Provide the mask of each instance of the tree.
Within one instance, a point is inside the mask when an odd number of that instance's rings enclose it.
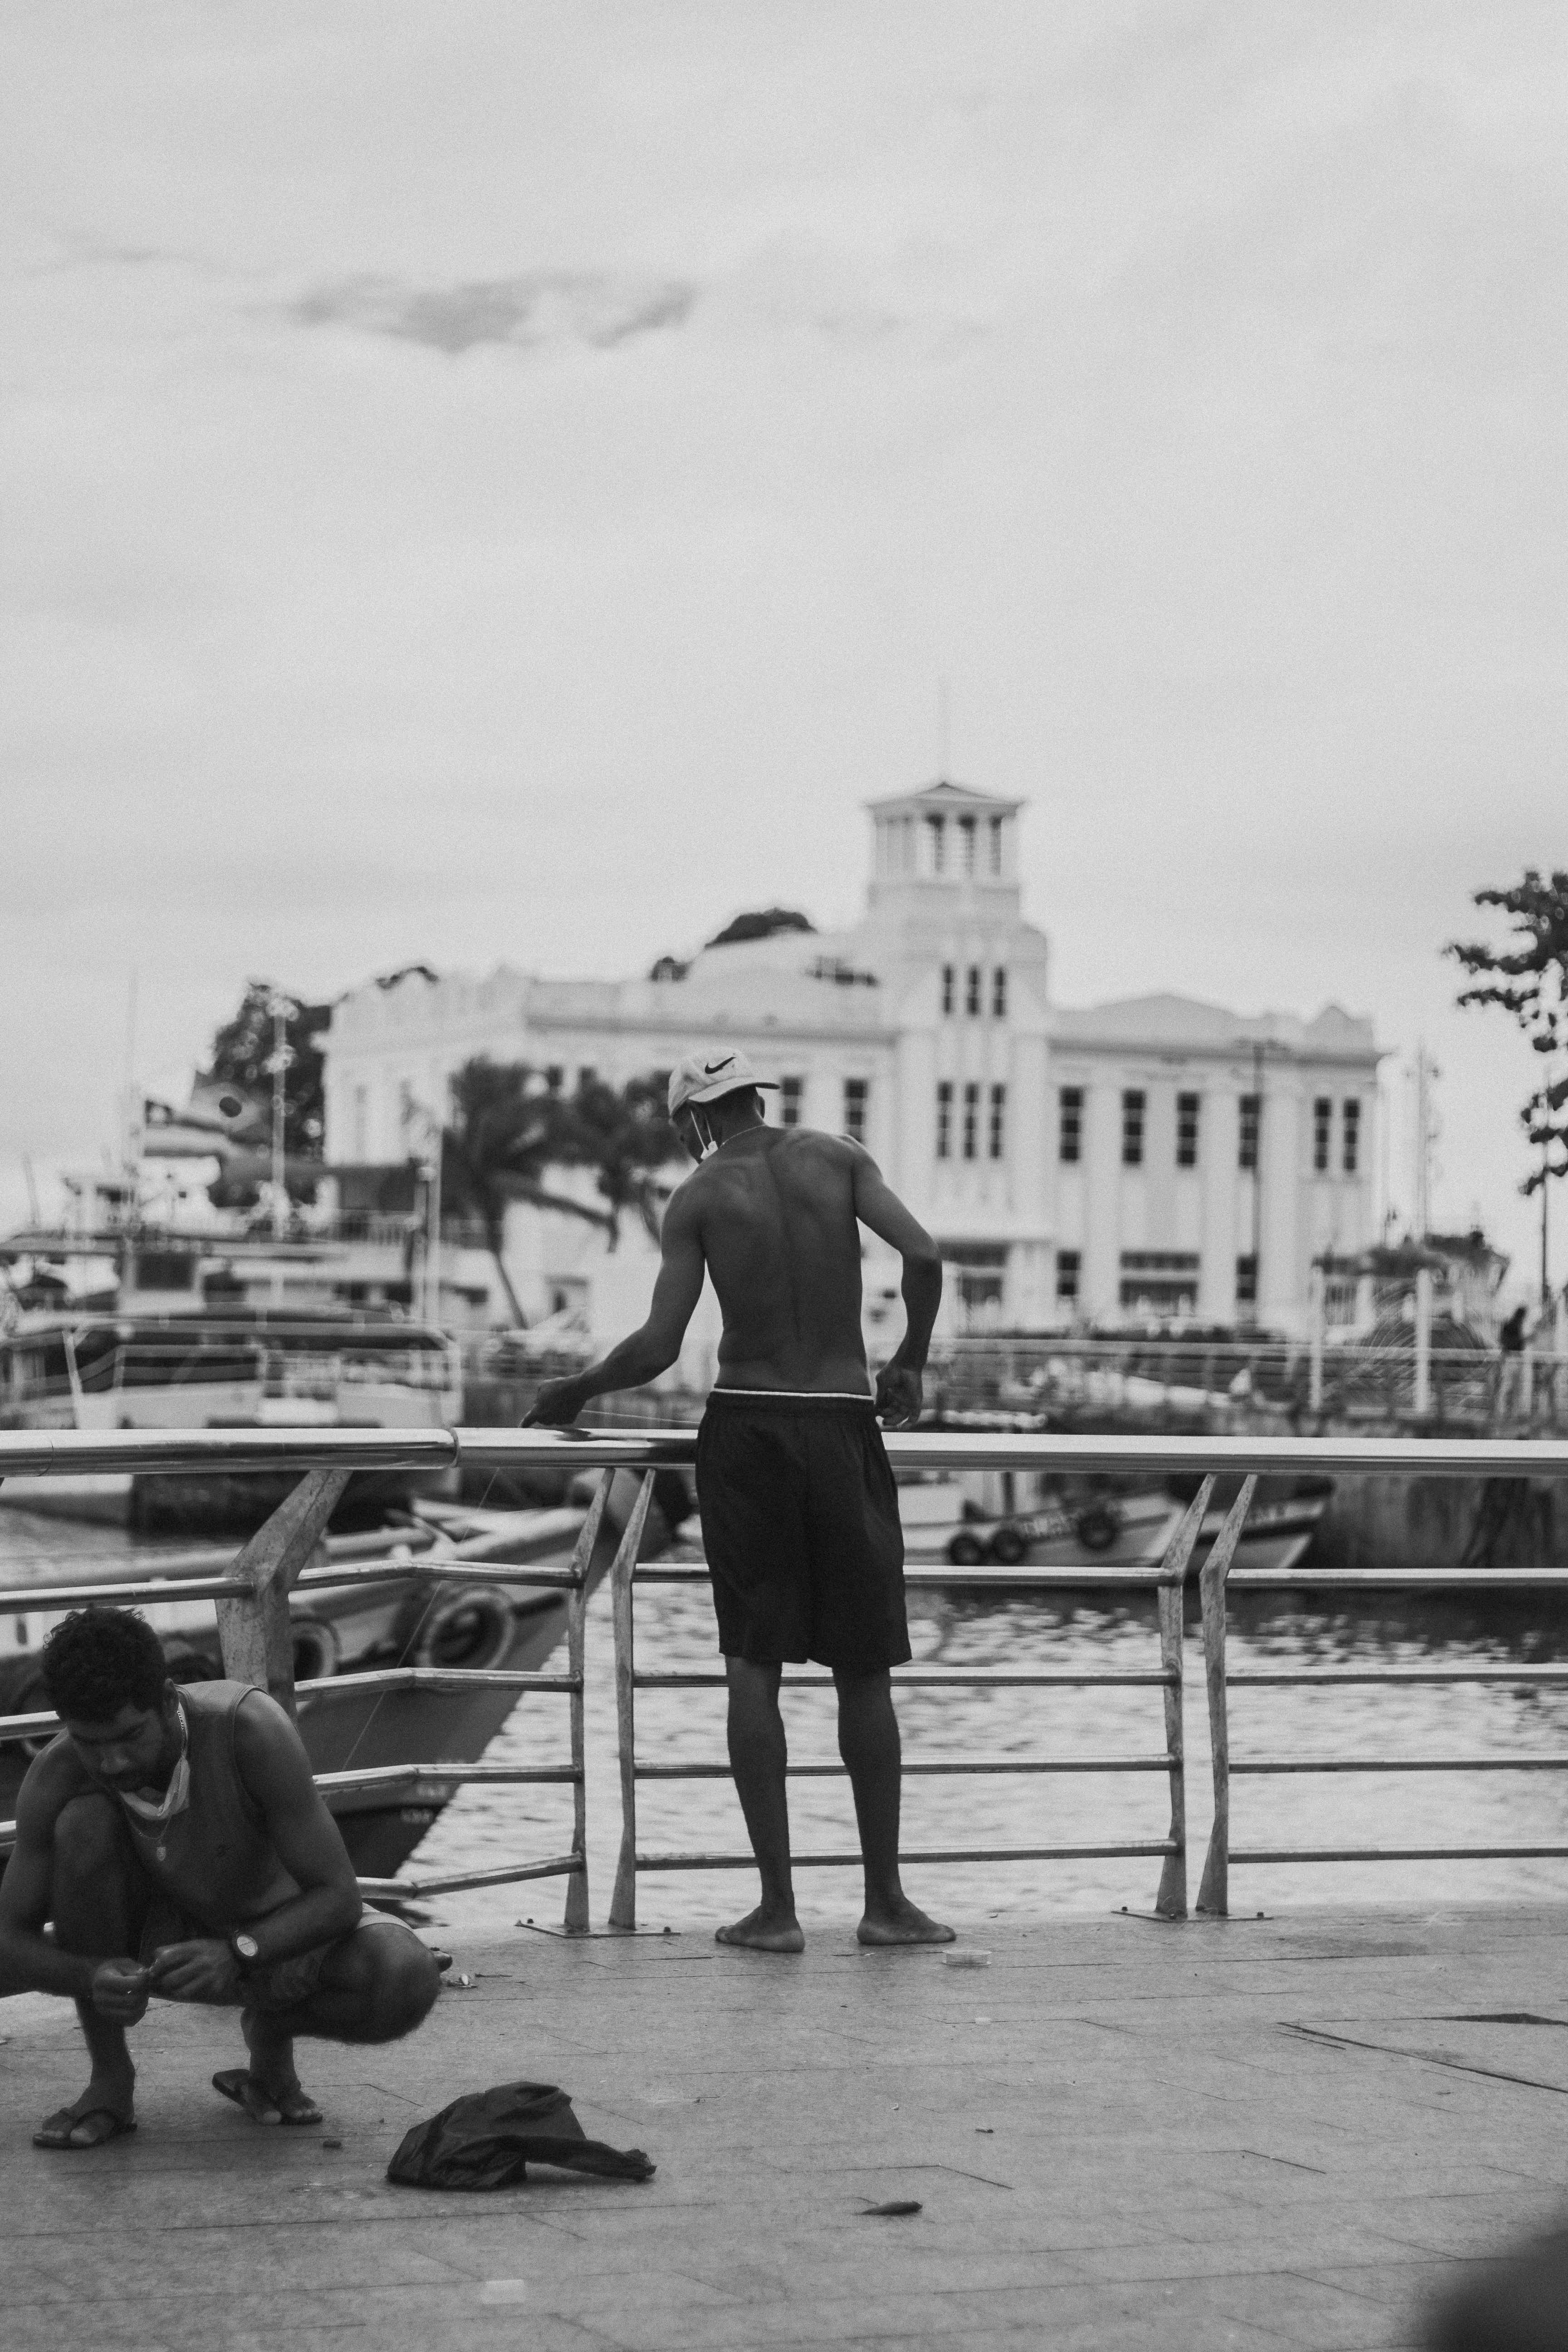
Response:
[[[659,1171],[682,1156],[681,1148],[666,1114],[668,1075],[655,1073],[634,1078],[619,1089],[596,1077],[585,1078],[563,1108],[561,1139],[568,1163],[594,1170],[597,1190],[608,1204],[611,1222],[610,1247],[616,1247],[621,1214],[635,1208],[651,1239],[658,1239],[661,1194],[658,1181]]]
[[[466,1211],[483,1225],[485,1242],[517,1325],[526,1321],[502,1257],[507,1205],[516,1200],[570,1214],[614,1234],[612,1215],[546,1187],[542,1180],[550,1168],[572,1164],[567,1106],[527,1064],[499,1065],[481,1055],[465,1064],[451,1082],[452,1118],[442,1138],[442,1193],[444,1202]]]
[[[1541,1081],[1520,1111],[1521,1120],[1540,1158],[1520,1186],[1527,1196],[1568,1172],[1568,1073],[1554,1077],[1552,1059],[1568,1045],[1568,872],[1555,869],[1547,879],[1531,867],[1518,885],[1481,888],[1473,895],[1476,906],[1497,908],[1510,919],[1513,943],[1499,948],[1486,942],[1451,942],[1446,950],[1474,980],[1457,998],[1460,1007],[1496,1007],[1512,1015],[1545,1064]],[[1543,1196],[1542,1284],[1546,1285]],[[1554,1145],[1563,1157],[1552,1159]]]
[[[740,913],[706,944],[710,947],[759,940],[784,933],[814,933],[816,928],[804,913],[776,906],[766,909]]]
[[[272,1004],[279,994],[289,1008],[285,1023],[285,1044],[290,1056],[284,1076],[284,1147],[289,1157],[321,1158],[324,1133],[323,1055],[318,1040],[331,1021],[331,1005],[307,1003],[255,979],[248,982],[237,1013],[215,1034],[205,1083],[232,1086],[268,1106],[272,1100],[275,1030]]]

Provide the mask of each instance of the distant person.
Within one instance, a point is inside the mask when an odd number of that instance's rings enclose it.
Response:
[[[1499,1345],[1501,1356],[1498,1397],[1498,1415],[1500,1420],[1523,1407],[1527,1309],[1520,1304],[1505,1320],[1499,1332]]]
[[[40,1654],[45,1683],[63,1728],[28,1769],[18,1796],[16,1847],[0,1885],[0,1995],[33,1990],[74,1998],[92,2065],[88,2089],[33,2135],[37,2147],[86,2151],[134,2130],[134,2071],[125,2038],[154,1999],[239,2008],[249,2065],[214,2075],[214,2086],[258,2122],[309,2126],[322,2120],[294,2071],[293,2039],[301,2035],[354,2043],[384,2043],[406,2034],[427,2015],[440,1986],[436,1959],[408,1927],[383,1914],[365,1915],[343,1839],[316,1789],[298,1729],[268,1694],[226,1680],[175,1686],[155,1633],[133,1613],[98,1606],[66,1617]]]
[[[805,1948],[794,1898],[785,1776],[786,1741],[778,1703],[782,1664],[813,1659],[831,1668],[837,1690],[839,1749],[851,1778],[866,1878],[859,1940],[875,1946],[952,1941],[952,1936],[905,1896],[898,1866],[901,1759],[889,1669],[910,1659],[899,1501],[878,1425],[913,1423],[942,1278],[938,1250],[857,1143],[808,1129],[765,1127],[758,1081],[744,1055],[721,1048],[686,1060],[669,1080],[668,1114],[698,1167],[674,1194],[664,1221],[660,1267],[647,1322],[596,1365],[543,1388],[523,1425],[564,1425],[598,1394],[649,1381],[673,1364],[709,1272],[723,1315],[718,1371],[697,1442],[699,1503],[729,1689],[729,1756],[763,1885],[759,1906],[719,1933],[719,1941],[776,1953]],[[906,1337],[871,1387],[861,1329],[861,1223],[901,1254]]]

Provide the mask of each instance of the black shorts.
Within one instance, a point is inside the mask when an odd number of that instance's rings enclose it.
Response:
[[[851,1674],[878,1672],[910,1659],[904,1595],[902,1533],[895,1486],[871,1398],[719,1389],[710,1391],[697,1445],[698,1497],[722,1654],[763,1665],[810,1660]]]

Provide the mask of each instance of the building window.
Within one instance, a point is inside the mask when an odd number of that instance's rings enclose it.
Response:
[[[598,1076],[595,1066],[584,1065],[578,1069],[577,1083],[580,1091],[585,1089],[594,1084]]]
[[[1359,1140],[1361,1104],[1357,1098],[1346,1098],[1342,1106],[1342,1172],[1347,1175],[1356,1175],[1359,1164]]]
[[[1258,1163],[1258,1153],[1260,1097],[1256,1094],[1244,1094],[1239,1098],[1238,1166],[1242,1171],[1256,1171]]]
[[[971,1081],[965,1085],[963,1092],[963,1158],[973,1160],[976,1156],[980,1086]]]
[[[928,839],[930,845],[930,872],[935,876],[942,875],[945,867],[945,820],[940,816],[928,816],[925,821],[928,830]]]
[[[866,1078],[851,1077],[844,1080],[844,1130],[850,1139],[864,1145],[867,1128],[868,1082]]]
[[[1320,1097],[1313,1102],[1313,1171],[1318,1173],[1326,1173],[1330,1168],[1332,1112],[1332,1099]]]
[[[976,827],[974,818],[966,816],[959,819],[962,872],[965,877],[972,877],[975,872],[976,856]]]
[[[1237,1256],[1236,1264],[1236,1294],[1237,1305],[1255,1306],[1257,1301],[1257,1259],[1253,1254]]]
[[[1003,870],[1003,819],[994,817],[989,822],[990,873],[993,877],[1000,879]]]
[[[980,1014],[982,1007],[982,977],[981,969],[977,964],[968,967],[966,977],[965,1009],[969,1016],[975,1017]]]
[[[1120,1303],[1123,1309],[1155,1317],[1183,1317],[1195,1314],[1199,1276],[1199,1259],[1195,1253],[1159,1252],[1123,1252],[1121,1256]]]
[[[545,1074],[546,1090],[552,1097],[559,1097],[563,1092],[565,1074],[563,1066],[555,1065],[547,1066]]]
[[[1076,1250],[1058,1250],[1056,1260],[1056,1297],[1059,1304],[1076,1307],[1079,1294],[1081,1254]]]
[[[950,963],[943,965],[942,980],[942,1012],[944,1016],[951,1016],[954,1011],[956,981],[955,966]]]
[[[353,1156],[355,1160],[363,1162],[368,1159],[369,1092],[367,1085],[360,1084],[353,1089]]]
[[[1184,1092],[1177,1095],[1176,1165],[1182,1168],[1192,1168],[1197,1165],[1200,1110],[1200,1097],[1196,1093]]]
[[[994,1160],[1001,1160],[1005,1155],[1005,1085],[993,1084],[990,1090],[988,1143],[988,1157]]]
[[[1007,1009],[1007,973],[1005,967],[996,967],[993,972],[992,1012],[994,1018],[1005,1019]]]
[[[783,1076],[780,1083],[780,1124],[786,1128],[798,1127],[801,1122],[804,1080],[799,1075]]]
[[[1081,1159],[1083,1107],[1084,1095],[1082,1087],[1071,1087],[1059,1089],[1059,1129],[1058,1156],[1062,1163],[1077,1164]]]
[[[937,1087],[936,1156],[940,1160],[945,1160],[951,1157],[952,1123],[953,1087],[951,1081],[940,1081]]]
[[[1125,1090],[1121,1097],[1122,1124],[1121,1143],[1121,1159],[1123,1166],[1135,1167],[1142,1165],[1145,1108],[1145,1094],[1141,1090]]]

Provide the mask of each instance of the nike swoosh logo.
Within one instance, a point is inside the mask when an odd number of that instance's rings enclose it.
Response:
[[[732,1064],[734,1056],[725,1056],[719,1062],[704,1066],[704,1075],[714,1075]]]

